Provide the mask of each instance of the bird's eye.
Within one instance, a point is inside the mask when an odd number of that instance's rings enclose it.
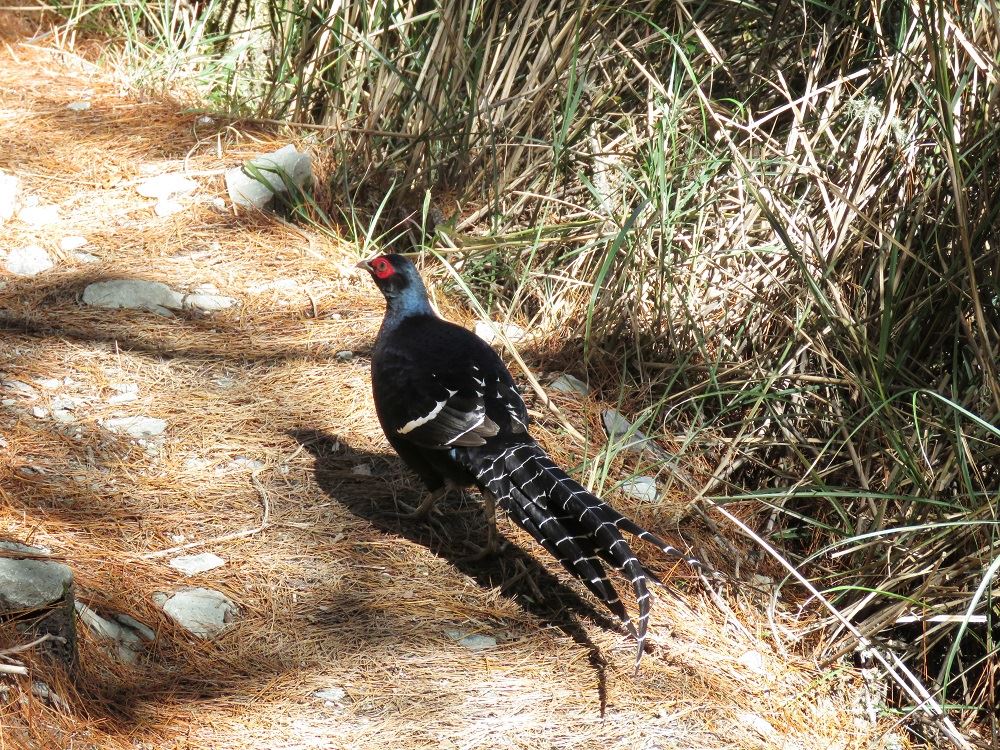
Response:
[[[372,262],[372,267],[377,277],[381,279],[387,278],[393,274],[394,270],[391,264],[385,258],[378,258]]]

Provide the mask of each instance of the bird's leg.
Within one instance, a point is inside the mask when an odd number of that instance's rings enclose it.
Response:
[[[436,490],[428,491],[422,501],[415,509],[401,503],[407,510],[404,512],[392,512],[384,514],[389,517],[406,520],[416,520],[426,518],[430,513],[435,503],[446,495],[452,488],[450,484],[446,484]]]
[[[487,544],[482,547],[466,540],[465,545],[474,551],[471,555],[462,559],[468,561],[477,561],[495,555],[501,551],[501,545],[497,541],[499,537],[496,524],[496,504],[495,499],[491,493],[483,491],[482,495],[487,524]]]

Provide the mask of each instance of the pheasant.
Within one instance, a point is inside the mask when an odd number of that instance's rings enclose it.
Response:
[[[428,494],[413,515],[425,514],[449,489],[477,486],[483,494],[493,541],[494,502],[620,619],[637,643],[636,668],[643,654],[650,611],[649,581],[660,582],[640,562],[621,533],[625,532],[658,547],[664,553],[682,559],[700,571],[704,566],[619,513],[564,473],[529,435],[526,406],[509,371],[492,348],[472,332],[439,317],[429,303],[424,284],[410,259],[391,253],[357,264],[368,271],[387,301],[385,314],[371,357],[373,397],[380,424],[390,444],[427,487]],[[634,624],[606,575],[605,564],[621,571],[630,583],[638,605],[638,623]]]

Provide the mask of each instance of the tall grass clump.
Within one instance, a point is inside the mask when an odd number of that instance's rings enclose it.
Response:
[[[893,0],[755,3],[625,2],[345,2],[293,0],[244,4],[169,4],[188,21],[170,26],[170,48],[196,48],[201,92],[233,115],[291,121],[316,128],[333,163],[327,210],[365,226],[383,206],[390,225],[421,227],[403,239],[448,250],[448,256],[498,314],[518,313],[544,329],[564,332],[567,354],[584,357],[592,379],[683,454],[711,466],[696,495],[738,514],[802,572],[862,635],[897,655],[937,691],[932,698],[970,721],[996,721],[998,652],[998,502],[1000,498],[1000,262],[998,224],[1000,209],[1000,14],[992,0],[944,4]],[[167,4],[81,4],[77,15],[108,19],[152,51],[165,45]],[[857,644],[791,579],[774,594],[808,609],[819,650],[832,662]]]

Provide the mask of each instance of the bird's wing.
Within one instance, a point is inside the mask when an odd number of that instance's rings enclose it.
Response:
[[[471,332],[438,319],[416,320],[408,326],[401,326],[377,357],[373,372],[376,401],[384,426],[398,437],[426,448],[441,449],[482,446],[490,438],[502,433],[524,433],[527,429],[528,417],[524,402],[504,364],[491,348]]]
[[[423,447],[443,449],[459,446],[479,446],[485,444],[486,439],[497,434],[499,429],[496,423],[487,416],[484,394],[476,390],[453,372],[436,372],[432,370],[421,374],[424,381],[420,387],[406,390],[412,398],[394,410],[392,429],[397,435]]]

